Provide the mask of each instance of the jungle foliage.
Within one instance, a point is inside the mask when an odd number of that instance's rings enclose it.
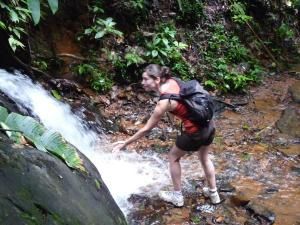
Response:
[[[22,41],[22,34],[27,34],[26,26],[32,19],[36,26],[39,22],[42,14],[41,5],[44,8],[48,6],[51,10],[54,15],[58,9],[58,0],[48,0],[48,4],[47,6],[43,0],[18,0],[4,1],[0,0],[0,6],[2,10],[0,17],[0,28],[6,31],[8,35],[8,40],[9,44],[14,52],[18,47],[22,48],[26,47]]]
[[[299,32],[297,28],[299,24],[299,0],[283,1],[279,4],[268,1],[261,1],[254,3],[250,1],[230,0],[215,5],[208,1],[200,0],[183,0],[159,2],[151,2],[144,0],[129,0],[108,2],[100,0],[91,0],[87,6],[89,22],[84,25],[78,37],[79,42],[83,49],[91,49],[85,52],[86,59],[79,63],[73,64],[73,71],[81,79],[86,80],[95,91],[105,92],[111,89],[115,82],[129,83],[138,81],[142,69],[146,63],[156,63],[169,66],[176,75],[184,79],[198,79],[208,88],[222,92],[229,92],[244,91],[248,85],[258,82],[265,71],[279,69],[287,59],[288,54],[299,55]],[[35,24],[39,23],[40,15],[45,15],[47,11],[55,13],[58,8],[58,1],[52,0],[45,1],[39,0],[14,0],[7,3],[2,0],[0,5],[4,12],[0,19],[0,28],[7,32],[10,45],[14,51],[19,47],[24,48],[23,35],[29,35],[25,29],[32,19]],[[132,28],[122,30],[118,24],[124,24],[124,17]],[[47,72],[47,62],[39,65]],[[255,10],[261,9],[258,16]]]

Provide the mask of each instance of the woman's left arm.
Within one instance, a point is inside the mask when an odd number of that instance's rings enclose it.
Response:
[[[121,149],[125,147],[129,144],[139,139],[144,136],[154,128],[160,120],[166,111],[167,112],[169,109],[169,100],[167,99],[163,100],[160,100],[157,104],[151,116],[148,120],[144,127],[143,127],[139,130],[132,136],[130,138],[123,142],[119,142],[120,145],[115,147],[116,148],[120,150]]]

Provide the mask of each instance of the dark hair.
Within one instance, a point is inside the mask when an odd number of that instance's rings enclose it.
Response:
[[[168,79],[172,76],[171,73],[170,68],[166,66],[161,66],[157,64],[149,64],[144,70],[150,77],[157,78],[163,78]]]

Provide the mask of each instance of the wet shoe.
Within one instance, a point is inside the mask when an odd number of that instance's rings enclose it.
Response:
[[[203,187],[203,194],[205,197],[209,197],[210,199],[212,204],[217,204],[221,203],[221,200],[217,191],[218,190],[211,190],[207,187]]]
[[[182,207],[184,204],[184,200],[183,196],[181,192],[171,191],[160,191],[159,193],[159,197],[163,200],[167,202],[171,203],[178,207]]]

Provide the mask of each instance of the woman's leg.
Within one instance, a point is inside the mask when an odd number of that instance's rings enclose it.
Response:
[[[208,152],[209,154],[210,147],[208,146],[201,146],[198,151],[198,155],[204,171],[206,180],[210,189],[212,190],[216,190],[215,170],[214,166],[210,158]]]
[[[171,149],[168,155],[169,165],[170,172],[174,188],[175,191],[181,191],[181,171],[180,158],[186,154],[186,152],[180,149],[175,145],[171,148]]]

